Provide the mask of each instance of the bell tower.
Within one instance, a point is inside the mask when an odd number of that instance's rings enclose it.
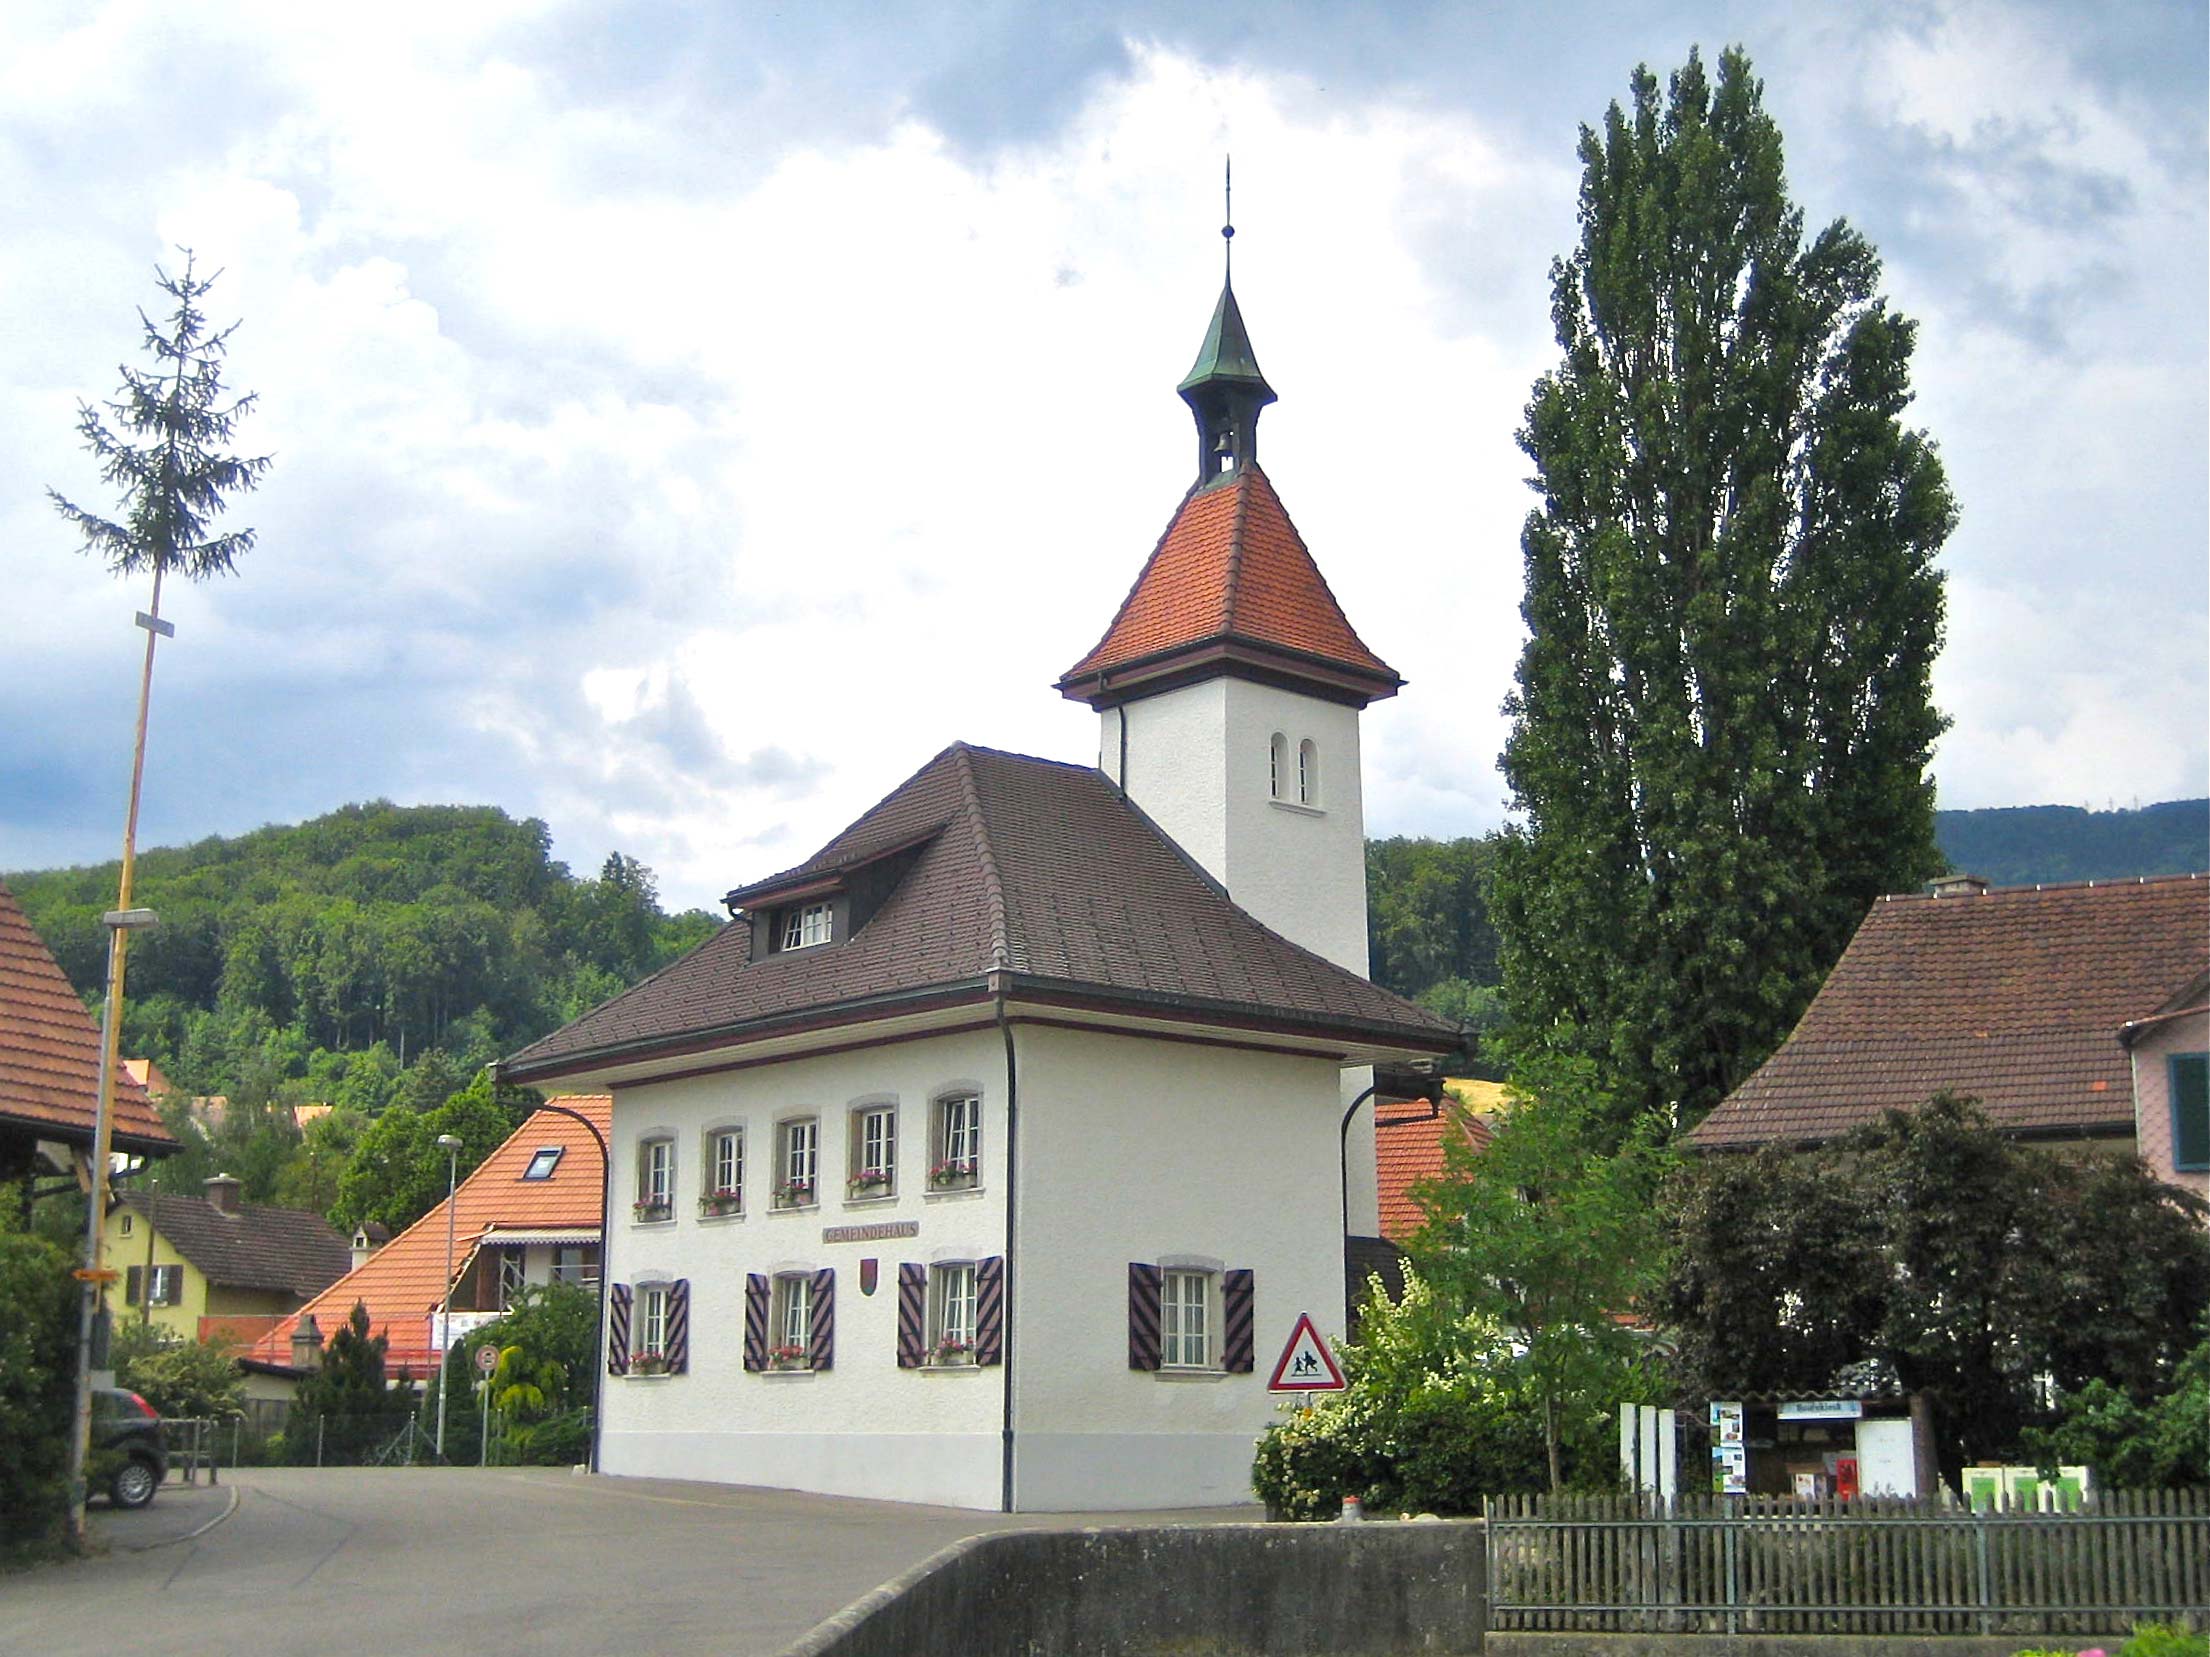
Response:
[[[1368,969],[1359,714],[1369,703],[1395,694],[1404,681],[1352,629],[1257,458],[1258,417],[1277,397],[1259,368],[1232,284],[1225,280],[1194,366],[1176,389],[1195,415],[1200,470],[1100,641],[1057,682],[1063,696],[1088,702],[1100,714],[1100,769],[1249,913],[1289,939],[1362,976]]]

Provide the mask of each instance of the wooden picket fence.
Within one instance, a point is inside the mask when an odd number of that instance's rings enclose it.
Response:
[[[1505,1496],[1486,1502],[1491,1629],[1654,1632],[1932,1634],[2100,1634],[2145,1617],[2210,1617],[2210,1490],[2099,1493],[2079,1512],[1968,1511],[1949,1503],[1878,1498],[1846,1501],[1694,1494],[1666,1506],[1633,1496]]]

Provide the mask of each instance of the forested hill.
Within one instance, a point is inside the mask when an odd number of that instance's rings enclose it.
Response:
[[[616,852],[593,878],[578,878],[550,855],[547,825],[487,807],[402,807],[379,801],[346,807],[312,821],[141,854],[134,901],[157,911],[161,924],[131,943],[123,1052],[154,1058],[183,1092],[324,1101],[345,1093],[373,1113],[427,1053],[440,1059],[422,1090],[431,1094],[651,972],[715,929],[712,915],[663,913],[649,869]],[[9,875],[8,883],[80,992],[96,994],[104,972],[101,915],[116,899],[117,864]]]
[[[2007,886],[2187,873],[2210,869],[2210,798],[2100,811],[2056,805],[1936,812],[1936,839],[1952,868]]]

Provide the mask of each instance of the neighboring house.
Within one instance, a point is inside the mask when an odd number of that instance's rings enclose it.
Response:
[[[2188,990],[2210,966],[2210,877],[2194,876],[1995,890],[1963,877],[1940,882],[1933,894],[1884,897],[1875,904],[1787,1042],[1686,1137],[1700,1150],[1823,1144],[1893,1108],[1915,1108],[1943,1090],[1974,1099],[1997,1128],[2025,1140],[2092,1143],[2147,1152],[2171,1138],[2175,1107],[2187,1147],[2204,1143],[2190,1126],[2201,1119],[2190,1060],[2204,1051],[2199,994],[2189,1014]],[[2176,1078],[2181,1095],[2166,1099],[2167,1078]]]
[[[1376,1116],[1374,1127],[1378,1181],[1380,1235],[1401,1248],[1425,1221],[1411,1192],[1417,1182],[1442,1178],[1446,1170],[1445,1148],[1453,1139],[1468,1142],[1476,1153],[1485,1148],[1493,1136],[1489,1123],[1503,1107],[1504,1084],[1455,1078],[1445,1083],[1441,1101],[1418,1099],[1392,1105]]]
[[[75,1173],[81,1189],[90,1186],[86,1169],[93,1141],[101,1059],[99,1030],[8,887],[0,881],[0,1181],[24,1181],[27,1206],[30,1180],[47,1172]],[[178,1148],[141,1085],[118,1066],[111,1123],[111,1148],[124,1156],[164,1156]]]
[[[386,1372],[391,1379],[424,1379],[437,1368],[448,1257],[452,1265],[451,1339],[497,1319],[520,1289],[557,1280],[597,1287],[605,1168],[590,1127],[554,1110],[539,1110],[461,1181],[451,1201],[451,1248],[448,1256],[448,1203],[442,1202],[380,1247],[381,1226],[360,1228],[348,1247],[359,1262],[253,1343],[244,1356],[248,1373],[281,1381],[294,1380],[360,1303],[368,1313],[372,1333],[387,1337]],[[577,1095],[549,1101],[578,1112],[602,1135],[609,1130],[611,1099]],[[295,1358],[295,1335],[309,1335]]]
[[[205,1181],[206,1197],[122,1190],[106,1218],[105,1256],[109,1266],[124,1273],[118,1317],[145,1321],[176,1337],[244,1340],[297,1307],[347,1271],[352,1259],[349,1244],[319,1213],[241,1203],[239,1179],[221,1174]]]
[[[613,1088],[616,1213],[608,1241],[609,1333],[599,1464],[609,1473],[705,1479],[1008,1511],[1150,1508],[1248,1501],[1253,1440],[1276,1416],[1266,1379],[1300,1312],[1337,1333],[1344,1323],[1345,1116],[1361,1111],[1370,1066],[1420,1062],[1456,1049],[1457,1027],[1367,982],[1359,714],[1402,684],[1348,624],[1255,457],[1255,423],[1274,395],[1259,372],[1233,293],[1223,290],[1197,364],[1179,388],[1199,427],[1200,472],[1102,638],[1058,683],[1099,713],[1099,764],[1071,765],[954,743],[801,865],[729,893],[734,923],[676,964],[501,1064],[504,1079]]]
[[[2138,1152],[2159,1177],[2210,1198],[2210,970],[2196,974],[2154,1012],[2127,1025],[2120,1037],[2128,1052],[2133,1086]]]

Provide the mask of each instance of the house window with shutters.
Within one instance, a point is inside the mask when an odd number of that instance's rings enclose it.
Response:
[[[744,1137],[742,1128],[732,1126],[709,1129],[705,1141],[705,1169],[699,1201],[701,1215],[709,1218],[741,1215],[744,1172]]]
[[[835,1274],[833,1269],[748,1275],[745,1284],[744,1366],[747,1371],[763,1373],[821,1372],[832,1368],[834,1352]]]
[[[688,1367],[689,1279],[675,1279],[612,1285],[607,1304],[607,1366],[610,1374],[638,1377],[684,1374]]]
[[[851,1111],[847,1151],[847,1197],[853,1200],[886,1198],[895,1195],[896,1171],[897,1111],[894,1103],[871,1103],[858,1106]]]
[[[182,1278],[180,1265],[155,1265],[150,1269],[137,1265],[126,1268],[125,1301],[130,1306],[154,1306],[179,1304],[182,1297]]]
[[[978,1186],[981,1167],[981,1097],[975,1092],[959,1092],[936,1099],[932,1111],[929,1184],[932,1191],[970,1189]]]
[[[2210,1171],[2210,1053],[2172,1054],[2167,1071],[2171,1116],[2172,1165],[2175,1171]]]
[[[901,1264],[898,1268],[898,1366],[909,1370],[984,1367],[1002,1363],[1004,1347],[1005,1261],[1001,1255],[973,1261]]]
[[[659,1222],[672,1218],[675,1175],[675,1142],[671,1136],[659,1135],[639,1141],[636,1194],[632,1210],[638,1222]]]
[[[1224,1270],[1183,1260],[1162,1263],[1134,1262],[1129,1264],[1128,1319],[1130,1368],[1170,1375],[1245,1374],[1254,1370],[1255,1273],[1248,1269]]]
[[[783,1210],[813,1207],[818,1200],[819,1120],[813,1116],[785,1120],[777,1125],[777,1162],[772,1207]]]

